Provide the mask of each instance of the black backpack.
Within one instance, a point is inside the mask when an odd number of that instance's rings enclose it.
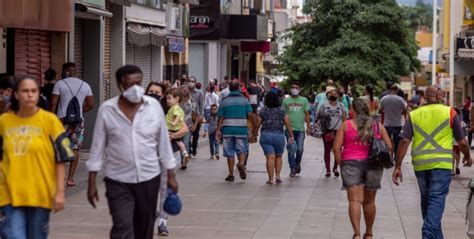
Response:
[[[69,85],[68,85],[65,80],[64,82],[68,88],[69,88],[70,92],[73,96],[69,103],[68,104],[65,117],[62,119],[65,124],[70,125],[75,125],[80,124],[83,120],[81,114],[81,106],[77,97],[77,95],[80,91],[84,82],[82,81],[81,85],[78,91],[74,94],[71,89]]]

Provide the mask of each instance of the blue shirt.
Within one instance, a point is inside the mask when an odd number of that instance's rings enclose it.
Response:
[[[251,106],[247,98],[242,95],[239,91],[232,91],[228,96],[223,99],[219,107],[218,113],[218,117],[224,119],[222,130],[223,137],[248,137],[248,129],[247,122],[248,114],[252,112]]]

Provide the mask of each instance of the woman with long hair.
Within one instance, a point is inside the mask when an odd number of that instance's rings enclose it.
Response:
[[[189,131],[183,138],[183,141],[185,144],[187,152],[190,152],[191,146],[191,139],[193,130],[195,130],[197,126],[196,121],[193,120],[193,117],[195,117],[197,111],[197,107],[196,103],[191,95],[191,91],[189,87],[185,85],[184,85],[180,87],[182,99],[181,97],[180,102],[180,106],[183,110],[185,114],[185,122]],[[187,168],[187,165],[183,160],[181,169],[183,169],[183,170]]]
[[[360,98],[367,100],[369,104],[370,114],[372,116],[377,118],[378,120],[379,116],[378,114],[379,106],[380,102],[378,97],[374,96],[374,87],[372,84],[368,84],[365,88],[365,94]]]
[[[360,230],[361,208],[363,209],[366,228],[364,239],[369,239],[373,238],[372,229],[374,223],[376,211],[375,199],[377,190],[381,188],[381,182],[383,174],[383,168],[372,164],[368,160],[370,143],[371,137],[382,138],[390,151],[392,150],[391,141],[385,129],[382,124],[374,120],[370,115],[370,110],[366,100],[358,98],[353,101],[352,108],[354,118],[345,122],[337,132],[333,148],[336,161],[340,164],[343,186],[347,191],[349,203],[349,214],[354,233],[353,238],[360,239]],[[376,130],[378,124],[378,131]]]
[[[280,175],[282,164],[282,157],[286,142],[284,128],[287,128],[289,135],[289,144],[293,144],[294,138],[293,131],[288,116],[281,107],[281,101],[279,95],[273,92],[270,92],[266,94],[264,101],[265,106],[263,108],[259,113],[258,127],[259,129],[261,124],[261,134],[259,142],[264,152],[267,161],[266,165],[269,178],[266,183],[271,184],[275,183],[280,184],[282,181]]]
[[[323,136],[324,148],[324,159],[326,170],[326,177],[331,177],[331,150],[333,146],[334,141],[336,132],[341,126],[346,119],[346,112],[343,104],[338,101],[339,92],[335,89],[331,89],[327,94],[328,102],[324,103],[320,108],[318,114],[318,118],[324,118],[329,117],[330,121],[328,127],[325,132]],[[334,176],[339,177],[338,164],[336,160],[335,161],[332,169]]]
[[[65,169],[64,162],[74,161],[74,155],[62,124],[56,115],[39,108],[37,105],[40,95],[39,85],[34,77],[27,76],[17,79],[13,87],[10,110],[2,115],[0,119],[0,135],[2,140],[1,149],[2,153],[0,161],[0,215],[2,215],[2,227],[0,227],[0,238],[47,238],[49,218],[51,210],[57,212],[64,208],[65,200],[64,189]]]

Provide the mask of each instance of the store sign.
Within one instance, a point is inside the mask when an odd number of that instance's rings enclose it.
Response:
[[[180,37],[169,36],[168,39],[169,52],[179,53],[184,52],[184,38]]]
[[[199,5],[191,5],[190,8],[189,24],[190,34],[190,39],[195,40],[216,40],[220,39],[222,29],[221,28],[220,0],[199,0]]]
[[[195,29],[209,29],[211,25],[210,17],[206,16],[191,16],[190,19],[190,28]]]

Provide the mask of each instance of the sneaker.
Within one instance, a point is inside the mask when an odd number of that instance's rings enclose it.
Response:
[[[301,166],[302,165],[298,164],[295,171],[296,174],[300,174],[301,172]]]
[[[225,181],[232,182],[234,181],[234,176],[232,175],[230,175],[226,177],[225,180]]]
[[[239,172],[239,175],[242,180],[245,180],[246,178],[245,166],[242,166],[238,165],[237,168]]]
[[[163,223],[159,225],[158,228],[158,235],[161,236],[168,236],[169,234],[169,233],[165,225],[163,224],[165,223]]]
[[[292,168],[290,173],[290,177],[295,177],[296,175],[296,170]]]
[[[184,165],[187,165],[191,158],[189,154],[188,153],[184,153],[183,155],[184,161]]]
[[[326,172],[325,177],[331,177],[331,173],[330,172]]]

